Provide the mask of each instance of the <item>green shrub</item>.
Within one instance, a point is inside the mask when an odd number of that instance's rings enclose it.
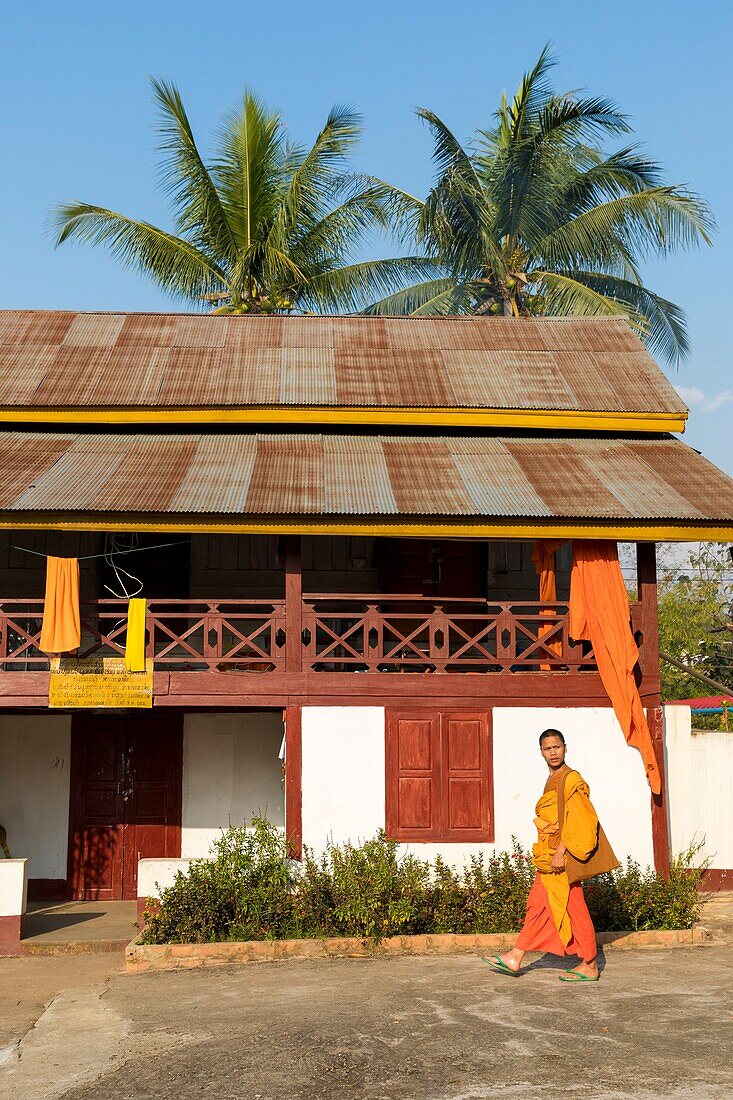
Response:
[[[380,832],[362,845],[329,846],[321,857],[306,849],[300,866],[288,858],[287,843],[281,832],[264,820],[256,817],[248,828],[230,828],[216,841],[213,860],[195,860],[186,873],[179,873],[173,885],[163,892],[158,910],[147,912],[143,943],[163,943],[335,936],[358,936],[379,940],[393,934],[510,932],[522,926],[528,893],[535,875],[530,856],[515,839],[511,851],[474,857],[463,871],[452,870],[439,855],[432,865],[411,855],[398,855],[398,844]],[[688,928],[696,921],[703,898],[699,889],[706,865],[694,867],[698,849],[691,849],[674,860],[668,881],[628,859],[621,869],[593,880],[584,887],[595,926],[603,931]]]
[[[595,928],[605,931],[634,931],[691,928],[698,918],[705,896],[700,889],[708,862],[694,865],[700,849],[698,845],[677,856],[671,863],[669,879],[665,880],[650,869],[643,871],[640,866],[629,858],[621,868],[590,881],[585,887],[587,903]]]
[[[159,906],[146,912],[146,926],[142,939],[143,943],[207,942],[224,939],[253,939],[284,938],[293,934],[293,907],[292,892],[294,881],[285,838],[264,819],[254,817],[249,828],[233,827],[224,832],[214,845],[214,859],[193,861],[186,872],[178,872],[173,886],[163,891]]]

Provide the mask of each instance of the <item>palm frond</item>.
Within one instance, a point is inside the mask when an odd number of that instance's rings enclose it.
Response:
[[[442,269],[436,261],[418,256],[365,261],[349,265],[335,267],[312,278],[304,289],[300,305],[320,311],[335,308],[349,312],[370,312],[373,302],[396,294],[412,281],[424,278]]]
[[[626,311],[633,310],[637,316],[639,325],[649,350],[662,356],[676,366],[689,350],[686,321],[684,313],[677,305],[657,295],[639,283],[603,273],[578,271],[574,273],[575,280],[615,302]]]
[[[536,245],[536,252],[553,266],[562,265],[573,268],[584,268],[596,266],[587,262],[590,257],[605,262],[622,251],[640,258],[652,255],[665,255],[679,248],[689,247],[704,242],[710,244],[714,223],[708,206],[698,195],[671,187],[655,187],[608,200],[586,210],[555,229]]]
[[[197,299],[202,295],[229,288],[227,274],[212,258],[189,242],[165,232],[146,222],[133,220],[108,209],[79,202],[58,205],[51,215],[51,225],[56,233],[56,247],[68,240],[82,241],[93,246],[102,245],[127,266],[141,270],[171,295],[183,298]]]
[[[161,168],[162,183],[174,204],[178,232],[202,247],[209,249],[222,259],[226,256],[232,257],[236,251],[236,243],[227,219],[218,191],[198,149],[180,93],[174,84],[155,78],[150,78],[161,115],[159,126],[160,141],[158,146],[164,155]]]
[[[239,249],[246,250],[257,240],[263,240],[269,232],[287,185],[283,170],[285,154],[284,131],[281,116],[267,110],[263,102],[246,89],[241,107],[226,117],[218,135],[218,151],[212,170],[226,215]]]

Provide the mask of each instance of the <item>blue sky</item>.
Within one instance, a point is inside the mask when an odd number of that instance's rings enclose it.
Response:
[[[282,0],[279,5],[207,5],[189,0],[111,3],[33,2],[4,5],[0,49],[2,168],[0,175],[0,308],[159,309],[169,305],[156,288],[100,251],[71,246],[53,251],[44,223],[53,202],[78,197],[168,226],[167,208],[157,187],[153,108],[147,75],[165,76],[178,83],[203,149],[223,112],[235,104],[245,83],[284,114],[295,141],[311,140],[334,102],[352,102],[365,113],[366,133],[357,156],[357,165],[423,195],[431,178],[429,136],[413,115],[414,106],[430,106],[463,138],[489,122],[503,88],[512,92],[547,40],[552,42],[559,59],[555,77],[558,89],[582,88],[611,97],[632,119],[636,137],[666,167],[669,182],[688,184],[709,199],[718,223],[715,246],[647,266],[648,285],[687,308],[693,352],[680,369],[667,371],[692,408],[685,440],[733,474],[730,283],[733,230],[730,44],[733,39],[733,5],[725,1],[691,4],[677,0],[613,3],[527,1],[511,9],[482,1],[470,5],[374,0],[370,5]]]

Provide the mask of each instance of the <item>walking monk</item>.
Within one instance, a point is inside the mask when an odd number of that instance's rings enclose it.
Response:
[[[586,860],[597,844],[598,818],[589,798],[589,789],[579,773],[571,770],[565,762],[566,744],[562,732],[548,728],[540,735],[540,748],[550,772],[543,794],[536,806],[537,843],[533,847],[533,861],[538,873],[528,896],[526,919],[513,951],[485,960],[497,970],[514,975],[519,973],[523,956],[528,951],[539,951],[562,955],[577,955],[583,960],[578,966],[561,974],[560,981],[599,981],[595,932],[580,883],[570,883],[565,869],[566,853],[580,860]],[[564,822],[558,823],[560,785],[564,785]]]

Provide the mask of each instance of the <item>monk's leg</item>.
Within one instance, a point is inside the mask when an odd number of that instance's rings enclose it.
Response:
[[[571,946],[581,957],[583,961],[573,970],[587,977],[597,977],[599,973],[597,962],[597,951],[595,931],[580,883],[576,883],[571,886],[568,902],[567,912],[571,922],[572,932]]]
[[[527,950],[542,949],[535,946],[542,934],[548,916],[547,896],[538,874],[528,895],[525,919],[523,927],[518,937],[514,948],[500,956],[505,965],[515,971],[519,971],[524,954]]]

